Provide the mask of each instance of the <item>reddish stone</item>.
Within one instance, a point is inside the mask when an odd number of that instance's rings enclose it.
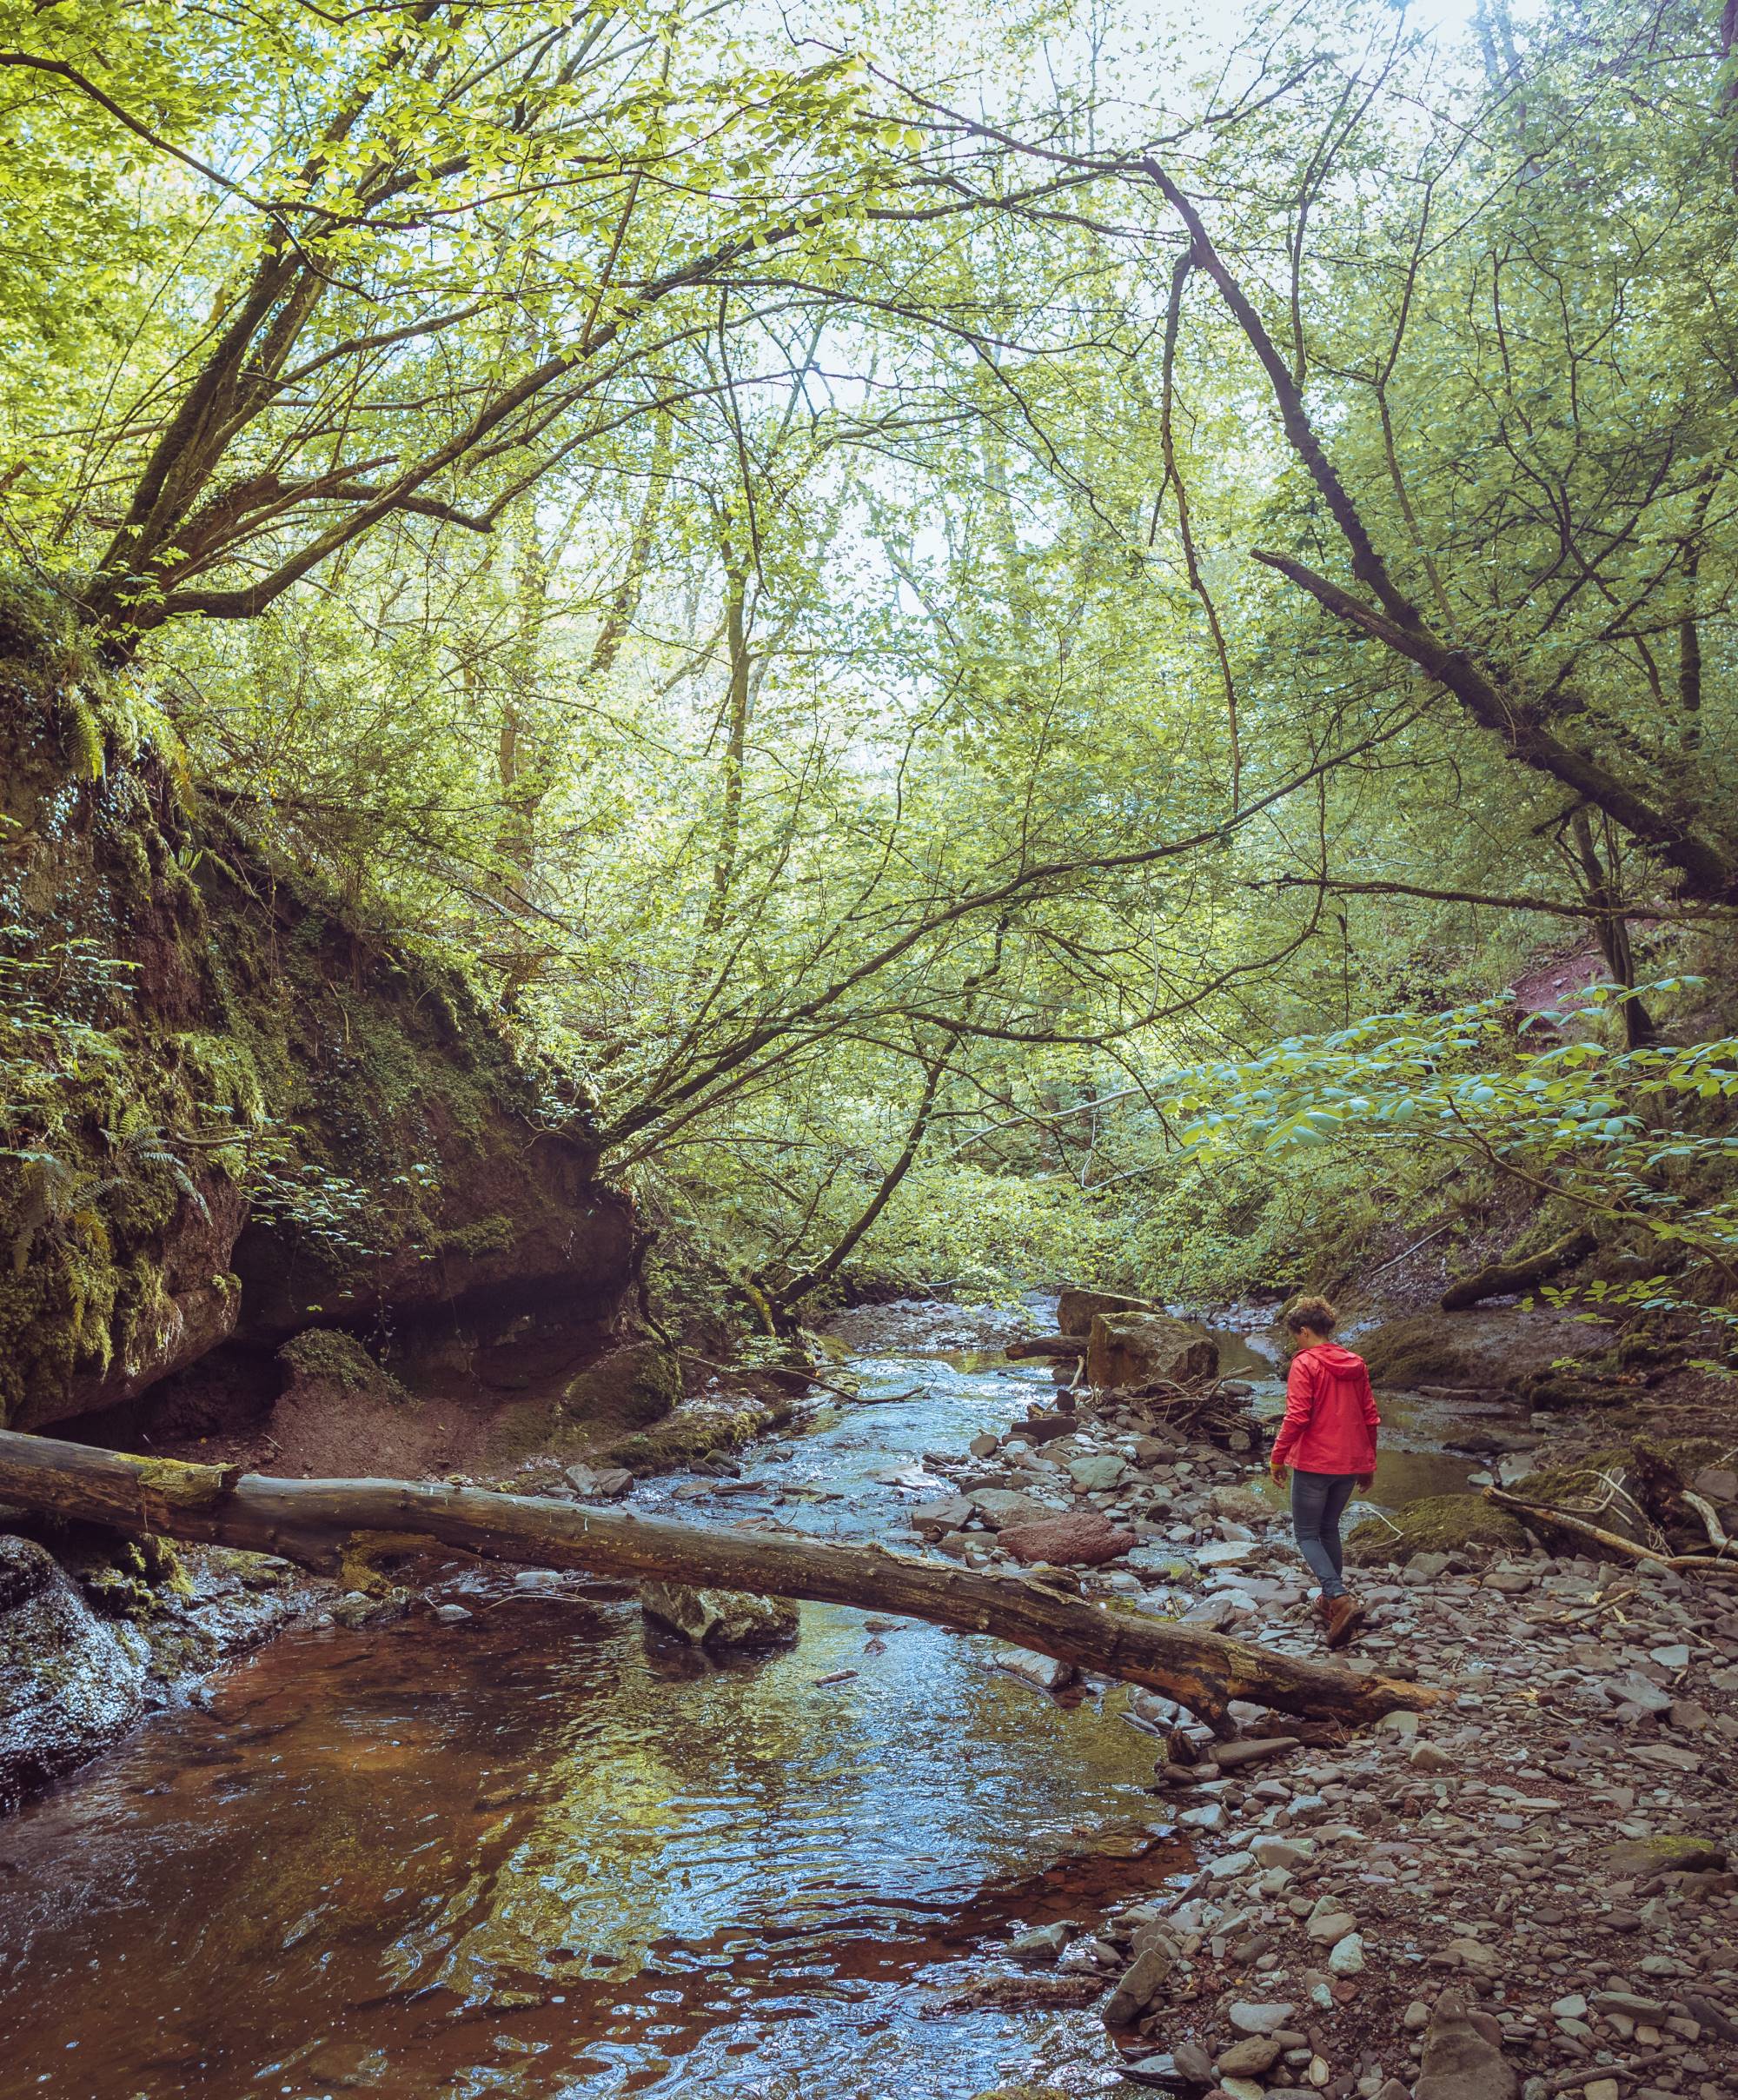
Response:
[[[1134,1535],[1114,1525],[1098,1511],[1082,1511],[1021,1524],[1001,1530],[997,1543],[1028,1565],[1042,1561],[1056,1565],[1098,1566],[1131,1550],[1138,1542]]]

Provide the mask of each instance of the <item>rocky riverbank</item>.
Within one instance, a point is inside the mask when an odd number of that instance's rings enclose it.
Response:
[[[1218,1744],[1169,1701],[1136,1693],[1131,1710],[1165,1744],[1155,1777],[1166,1817],[1196,1840],[1197,1871],[1174,1896],[1017,1936],[1005,1949],[1025,1980],[992,1972],[953,1997],[961,2007],[1013,1989],[1061,2005],[1098,1999],[1135,2082],[1243,2100],[1317,2090],[1331,2100],[1547,2100],[1576,2091],[1597,2100],[1716,2100],[1738,2090],[1738,1838],[1732,1780],[1738,1765],[1738,1581],[1555,1556],[1529,1540],[1423,1552],[1401,1525],[1388,1564],[1360,1578],[1370,1623],[1345,1666],[1416,1677],[1448,1695],[1429,1719],[1401,1714],[1352,1738],[1240,1709],[1244,1739]],[[1281,1516],[1247,1461],[1142,1420],[1138,1402],[1104,1407],[926,1459],[958,1492],[915,1504],[910,1521],[939,1552],[991,1568],[1056,1555],[1058,1578],[1091,1592],[1303,1651],[1321,1639]],[[1032,1674],[1055,1690],[1066,1674],[1041,1663]]]
[[[223,1661],[259,1644],[324,1602],[331,1589],[280,1560],[220,1547],[162,1548],[151,1558],[120,1542],[56,1539],[56,1553],[33,1538],[0,1532],[0,1813],[111,1747],[146,1716],[181,1699],[200,1697],[202,1680]]]

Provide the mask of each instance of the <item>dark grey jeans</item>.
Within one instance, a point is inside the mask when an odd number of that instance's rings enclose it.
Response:
[[[1360,1476],[1315,1473],[1294,1470],[1291,1478],[1290,1506],[1296,1539],[1301,1554],[1322,1584],[1323,1594],[1330,1598],[1345,1592],[1339,1525]]]

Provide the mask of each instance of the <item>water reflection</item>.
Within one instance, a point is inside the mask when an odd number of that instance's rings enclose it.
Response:
[[[478,1613],[468,1625],[292,1636],[229,1672],[209,1708],[166,1718],[70,1787],[0,1829],[0,2016],[9,2039],[0,2093],[83,2100],[164,2100],[182,2095],[575,2096],[715,2092],[870,2100],[896,2089],[961,2100],[1029,2064],[1111,2063],[1093,2016],[997,2013],[924,2019],[925,1986],[1010,1925],[1093,1913],[1111,1891],[1157,1883],[1180,1858],[1164,1848],[1139,1864],[1094,1856],[1095,1830],[1151,1818],[1151,1744],[1117,1719],[1121,1693],[1067,1711],[986,1666],[986,1645],[911,1624],[871,1637],[859,1612],[809,1605],[796,1650],[720,1669],[647,1645],[632,1604],[600,1588],[534,1593],[461,1575],[448,1588]],[[895,1498],[872,1472],[1025,1412],[1027,1380],[925,1365],[933,1398],[848,1409],[767,1472],[770,1494],[798,1476],[842,1499],[785,1507],[786,1519],[821,1531],[886,1528]],[[909,1364],[872,1367],[886,1391],[913,1383]]]

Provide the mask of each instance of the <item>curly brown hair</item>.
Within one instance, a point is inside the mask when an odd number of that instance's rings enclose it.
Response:
[[[1293,1334],[1299,1334],[1306,1328],[1322,1335],[1330,1334],[1337,1323],[1338,1315],[1333,1305],[1322,1296],[1302,1296],[1293,1301],[1285,1310],[1283,1316],[1284,1326]]]

